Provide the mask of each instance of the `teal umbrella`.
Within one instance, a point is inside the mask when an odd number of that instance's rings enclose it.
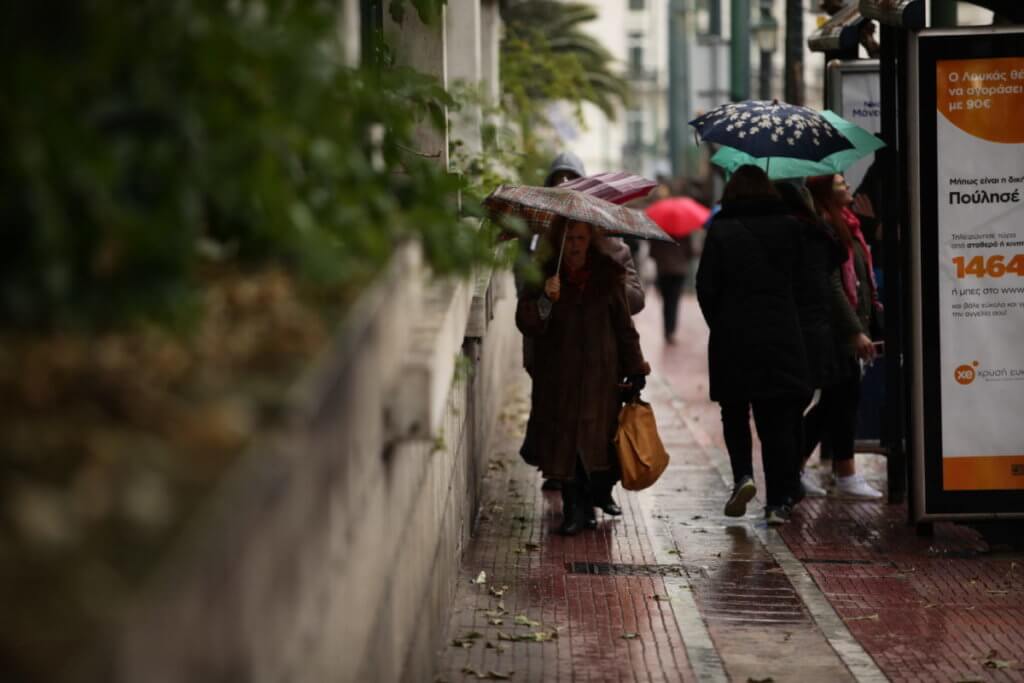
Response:
[[[822,117],[829,121],[854,147],[836,152],[818,161],[810,161],[787,157],[756,157],[734,148],[726,146],[721,147],[711,159],[711,162],[723,168],[729,175],[742,165],[755,165],[766,171],[771,179],[796,178],[841,173],[858,160],[882,148],[886,145],[873,134],[861,127],[842,118],[830,110],[822,111]]]

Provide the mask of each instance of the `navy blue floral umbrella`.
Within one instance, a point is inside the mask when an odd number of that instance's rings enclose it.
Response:
[[[757,158],[784,157],[818,161],[830,155],[853,147],[849,140],[818,112],[810,108],[771,101],[750,101],[722,105],[690,122],[702,140],[735,148]]]

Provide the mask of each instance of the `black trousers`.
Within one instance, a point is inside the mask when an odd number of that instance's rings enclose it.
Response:
[[[685,275],[658,275],[655,284],[662,299],[664,331],[666,337],[673,335],[676,329],[678,317],[678,308],[685,280]]]
[[[836,384],[823,388],[820,402],[810,410],[804,420],[802,454],[804,461],[819,443],[826,440],[830,445],[834,462],[849,460],[854,457],[854,446],[861,387],[859,372],[855,370],[851,376]]]
[[[724,402],[720,403],[724,436],[736,484],[745,476],[753,476],[752,451],[752,440],[749,415],[752,409],[755,424],[762,449],[762,458],[765,475],[767,506],[774,506],[786,504],[798,497],[800,458],[801,453],[799,439],[802,410],[806,403],[803,398],[781,398],[747,401]]]
[[[610,446],[610,469],[592,472],[587,474],[581,458],[578,454],[573,478],[563,482],[563,486],[572,486],[580,497],[594,504],[605,502],[611,496],[614,486],[621,478],[621,472],[615,447]]]

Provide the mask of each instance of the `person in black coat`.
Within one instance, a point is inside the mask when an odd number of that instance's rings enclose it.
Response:
[[[723,191],[721,207],[708,231],[696,278],[697,299],[710,331],[708,356],[711,399],[720,403],[726,445],[732,464],[735,488],[725,507],[726,516],[744,516],[747,502],[757,493],[753,480],[749,415],[752,410],[761,445],[767,491],[765,517],[771,525],[788,520],[790,500],[799,496],[799,425],[809,394],[807,361],[794,292],[795,275],[801,266],[801,227],[793,218],[765,173],[755,166],[743,166],[735,172]]]
[[[809,387],[818,392],[839,382],[842,376],[845,354],[836,339],[843,324],[840,307],[846,306],[839,278],[839,269],[846,257],[846,250],[830,226],[819,218],[813,208],[813,201],[806,189],[791,181],[779,181],[775,186],[791,214],[801,226],[801,255],[802,263],[795,276],[795,297],[807,361]],[[800,479],[802,494],[810,496],[824,496],[827,492],[801,464]],[[802,420],[798,443],[806,443]]]

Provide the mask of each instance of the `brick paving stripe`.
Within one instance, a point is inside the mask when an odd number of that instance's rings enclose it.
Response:
[[[540,491],[540,475],[517,456],[528,406],[529,380],[522,373],[510,389],[483,485],[481,513],[473,539],[465,554],[446,642],[434,680],[454,682],[507,676],[516,681],[937,681],[1024,681],[1024,555],[992,551],[974,531],[958,525],[936,523],[934,538],[918,537],[907,523],[906,506],[825,498],[806,500],[780,531],[765,527],[761,497],[751,502],[745,518],[729,519],[721,513],[731,482],[716,405],[707,401],[706,330],[691,296],[683,299],[679,345],[665,346],[660,335],[660,303],[650,291],[647,308],[636,318],[644,349],[656,372],[644,394],[655,406],[660,432],[673,460],[661,481],[639,494],[616,490],[623,517],[599,516],[599,528],[567,539],[553,532],[560,520],[560,494]],[[875,486],[884,490],[885,462],[881,457],[858,455],[858,466]],[[757,464],[759,491],[764,479]]]

